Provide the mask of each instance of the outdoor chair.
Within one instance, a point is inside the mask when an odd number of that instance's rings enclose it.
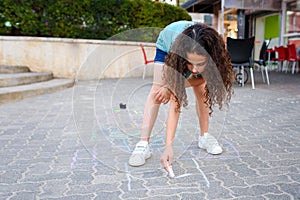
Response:
[[[264,73],[265,70],[266,81],[267,79],[267,84],[270,85],[268,71],[268,65],[266,63],[268,60],[267,55],[267,51],[268,47],[267,42],[265,39],[260,50],[259,60],[254,60],[255,63],[258,64],[259,67],[262,73],[262,78],[264,83],[265,82]]]
[[[277,51],[277,56],[274,60],[278,62],[278,71],[283,71],[283,68],[284,64],[287,60],[288,55],[287,48],[283,46],[278,46],[280,47],[275,47],[274,49],[276,53]]]
[[[146,70],[148,69],[146,69],[148,64],[150,63],[154,63],[154,60],[148,60],[146,52],[144,47],[143,44],[140,44],[140,46],[142,50],[144,61],[144,66],[142,78],[144,79],[146,74]]]
[[[268,57],[267,64],[268,62],[268,66],[269,70],[271,68],[273,69],[275,66],[274,65],[276,61],[275,58],[276,60],[276,50],[275,52],[274,48],[268,48],[267,51]],[[278,66],[275,67],[278,69]]]
[[[286,47],[288,48],[288,53],[287,60],[289,63],[287,68],[286,69],[286,73],[291,62],[292,64],[293,62],[292,69],[292,74],[294,74],[295,68],[295,66],[298,72],[298,62],[300,61],[300,57],[297,57],[296,49],[295,44],[290,44]]]
[[[253,71],[253,67],[254,63],[253,58],[253,50],[255,37],[252,37],[244,39],[235,39],[228,37],[227,38],[227,48],[230,54],[231,58],[231,62],[233,66],[238,68],[238,73],[236,74],[236,78],[241,80],[241,85],[243,88],[245,81],[245,72],[244,68],[246,67],[250,69],[252,88],[255,89]]]

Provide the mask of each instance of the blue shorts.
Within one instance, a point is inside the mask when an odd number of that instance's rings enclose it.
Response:
[[[164,63],[165,61],[164,62],[165,57],[167,54],[168,53],[161,50],[158,48],[156,48],[156,54],[154,60],[154,62]]]

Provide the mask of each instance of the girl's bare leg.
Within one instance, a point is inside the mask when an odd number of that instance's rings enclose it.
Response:
[[[140,141],[136,145],[136,146],[129,159],[128,163],[132,166],[140,166],[146,163],[146,159],[151,158],[151,152],[148,144],[149,142],[151,133],[158,114],[160,103],[166,103],[169,101],[167,93],[164,92],[169,90],[162,87],[163,85],[162,74],[163,68],[163,64],[154,63],[154,69],[153,84],[145,105],[144,112]]]
[[[201,80],[202,79],[198,80],[189,81],[193,89],[196,99],[196,109],[198,116],[200,127],[200,135],[198,143],[199,148],[204,149],[209,153],[214,155],[221,154],[223,150],[222,149],[215,137],[211,136],[213,135],[208,134],[209,124],[209,107],[205,102],[205,90],[206,84],[204,80],[203,79],[201,84]]]
[[[145,105],[143,118],[141,134],[141,140],[144,141],[148,141],[149,143],[151,133],[155,123],[158,113],[160,105],[160,103],[156,102],[155,99],[155,93],[163,84],[162,76],[163,64],[158,63],[154,63],[154,67],[153,84],[150,92],[147,98],[146,104]]]
[[[205,103],[205,83],[201,84],[203,85],[194,86],[193,89],[196,99],[196,109],[199,121],[200,127],[200,135],[203,136],[205,132],[206,133],[207,133],[209,128],[209,108]]]
[[[203,136],[205,132],[206,133],[207,133],[209,128],[209,108],[205,103],[205,89],[206,83],[204,79],[202,78],[192,78],[190,79],[189,79],[186,85],[187,87],[191,86],[193,89],[196,99],[196,109],[200,126],[201,132],[200,130],[200,135]]]

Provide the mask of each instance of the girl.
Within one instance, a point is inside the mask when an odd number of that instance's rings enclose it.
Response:
[[[167,164],[171,166],[174,156],[172,145],[176,130],[181,108],[188,105],[185,87],[192,86],[196,99],[196,106],[200,127],[200,131],[198,144],[199,148],[205,149],[209,154],[218,154],[222,153],[222,148],[214,137],[208,133],[209,123],[208,125],[209,117],[213,111],[212,107],[217,104],[221,110],[223,104],[229,104],[232,93],[232,82],[234,78],[234,73],[229,54],[225,47],[223,39],[214,29],[202,24],[197,24],[187,21],[180,21],[171,24],[164,29],[160,34],[156,44],[157,48],[155,60],[156,63],[161,63],[160,66],[155,66],[154,73],[154,83],[146,104],[142,130],[141,141],[138,143],[129,160],[129,164],[133,166],[139,166],[144,164],[151,155],[150,149],[148,145],[151,131],[158,112],[159,104],[171,102],[168,115],[166,131],[166,139],[165,148],[161,157],[161,161],[168,172]]]

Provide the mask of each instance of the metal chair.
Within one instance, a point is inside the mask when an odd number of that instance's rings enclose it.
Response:
[[[140,44],[140,46],[142,50],[144,61],[144,67],[143,74],[142,78],[144,79],[145,78],[147,65],[150,63],[154,63],[154,60],[149,60],[147,59],[147,55],[144,47],[143,44]]]
[[[264,74],[264,70],[265,72],[266,78],[268,86],[269,84],[270,86],[268,71],[268,64],[267,66],[266,61],[268,61],[267,56],[267,52],[268,46],[267,41],[264,40],[264,41],[260,50],[259,60],[254,60],[255,63],[258,64],[262,73],[263,82],[265,82]]]
[[[237,67],[241,69],[240,72],[242,77],[241,86],[244,87],[244,67],[249,67],[250,71],[251,78],[252,88],[255,89],[253,71],[253,67],[254,63],[253,58],[253,50],[255,37],[252,37],[244,39],[235,39],[228,37],[227,38],[227,48],[229,52],[231,57],[231,61],[234,67]]]

